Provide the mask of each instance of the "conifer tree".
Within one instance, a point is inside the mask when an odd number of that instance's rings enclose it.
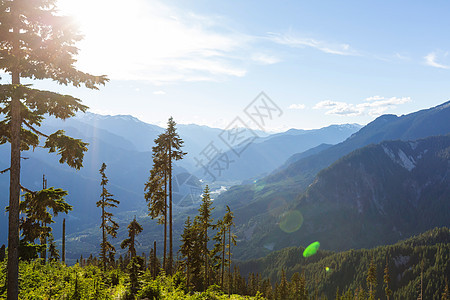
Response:
[[[53,235],[50,234],[48,240],[48,247],[49,257],[49,261],[55,261],[59,260],[60,254],[59,256],[59,252],[54,241]]]
[[[450,298],[449,289],[448,283],[448,279],[446,277],[445,282],[444,292],[442,294],[441,300],[448,300]]]
[[[227,229],[222,218],[213,226],[213,228],[217,229],[216,235],[213,237],[213,241],[215,241],[214,247],[211,253],[212,258],[215,265],[214,267],[220,270],[220,284],[223,289],[224,268],[225,264],[226,241],[226,237]]]
[[[208,246],[209,237],[208,235],[208,231],[212,226],[213,217],[211,217],[211,213],[213,209],[212,205],[212,201],[210,197],[210,191],[208,185],[206,185],[202,197],[202,202],[198,211],[200,213],[194,218],[198,221],[199,231],[199,239],[202,243],[202,247],[201,252],[203,257],[204,275],[204,284],[206,287],[209,286],[209,259],[210,261]]]
[[[233,214],[228,205],[227,207],[226,213],[222,219],[217,221],[217,223],[212,227],[217,230],[216,234],[213,239],[216,242],[212,251],[210,255],[214,258],[215,267],[220,269],[220,284],[223,289],[224,286],[225,265],[228,265],[228,272],[230,275],[231,255],[231,243],[236,244],[235,236],[231,234],[231,228],[234,224],[233,219]],[[227,234],[229,235],[228,244],[227,243]],[[226,258],[226,254],[228,254],[228,258]]]
[[[128,247],[128,254],[133,258],[136,256],[135,241],[136,236],[143,230],[142,226],[136,221],[136,217],[134,217],[133,221],[131,221],[127,228],[128,228],[128,238],[122,241],[121,246],[122,249]]]
[[[295,272],[292,276],[291,278],[289,290],[289,299],[294,299],[296,300],[300,298],[300,283],[301,285],[300,274],[297,272]]]
[[[306,279],[304,271],[300,277],[299,288],[299,300],[308,300],[308,292],[306,284]]]
[[[186,153],[182,152],[181,149],[184,143],[176,131],[176,123],[171,116],[168,121],[168,126],[165,134],[167,139],[168,161],[168,172],[167,177],[169,181],[169,239],[169,248],[168,269],[168,273],[172,275],[173,253],[173,240],[172,236],[173,232],[172,227],[172,212],[173,208],[172,193],[172,167],[173,161],[181,160]]]
[[[180,247],[180,252],[182,256],[186,258],[184,265],[186,269],[186,276],[185,274],[187,288],[189,289],[190,285],[191,269],[190,267],[192,262],[191,257],[193,253],[193,249],[195,241],[195,237],[194,233],[190,219],[189,215],[186,221],[183,232],[181,236],[181,241],[182,243]]]
[[[113,194],[109,193],[105,186],[108,184],[108,179],[105,173],[106,168],[106,164],[102,162],[102,165],[99,171],[101,175],[101,182],[100,184],[102,187],[101,199],[96,203],[97,207],[101,207],[102,211],[101,218],[101,223],[100,227],[102,231],[101,254],[102,267],[103,271],[106,271],[106,266],[109,256],[111,252],[115,253],[115,248],[107,239],[107,234],[114,238],[116,237],[119,226],[116,222],[112,220],[113,214],[105,210],[108,208],[115,208],[121,202],[117,200],[112,198]]]
[[[369,267],[368,272],[367,279],[367,283],[369,287],[369,300],[371,300],[375,299],[375,288],[377,284],[376,271],[376,266],[374,262],[374,257],[372,256]]]
[[[385,291],[386,296],[387,300],[389,300],[392,293],[393,292],[389,289],[390,277],[389,273],[388,262],[386,258],[386,263],[384,271],[384,275]]]
[[[154,141],[155,145],[152,149],[153,167],[150,171],[150,176],[148,180],[145,184],[144,192],[145,191],[144,196],[147,202],[149,213],[152,219],[159,218],[158,223],[164,225],[163,264],[163,269],[166,270],[167,235],[167,175],[168,171],[167,156],[167,139],[165,133],[158,136]]]
[[[21,218],[19,227],[22,231],[21,250],[26,244],[27,252],[32,248],[36,239],[39,239],[41,244],[41,258],[46,260],[46,254],[47,244],[46,240],[51,234],[52,229],[49,225],[54,222],[52,217],[55,217],[62,212],[67,214],[73,207],[67,203],[64,198],[69,193],[61,189],[47,188],[44,183],[44,189],[38,192],[34,192],[27,189],[28,192],[22,197],[24,198],[19,205],[19,210],[25,215],[25,219]]]
[[[287,299],[289,291],[288,290],[288,280],[287,282],[285,271],[283,267],[282,272],[279,286],[278,287],[278,291],[277,295],[278,299]]]
[[[11,142],[10,188],[8,242],[8,286],[7,296],[9,300],[18,298],[19,201],[20,195],[20,152],[38,146],[39,142],[38,135],[46,138],[44,146],[51,152],[58,152],[61,156],[60,162],[65,163],[77,169],[81,168],[84,153],[87,149],[86,144],[77,139],[70,138],[61,130],[49,135],[44,134],[37,129],[47,114],[63,119],[73,116],[79,110],[84,111],[88,108],[81,104],[80,100],[70,96],[35,89],[21,84],[21,78],[40,79],[51,79],[61,84],[72,84],[78,88],[83,83],[87,88],[96,89],[98,84],[104,84],[108,79],[104,76],[95,76],[78,71],[74,66],[75,60],[78,50],[75,45],[81,38],[73,24],[69,19],[56,14],[55,1],[51,0],[21,1],[17,0],[0,0],[0,35],[2,36],[0,46],[0,70],[11,74],[11,84],[0,85],[0,112],[6,116],[4,120],[0,121],[0,144]]]
[[[134,297],[137,293],[140,287],[140,283],[139,278],[142,274],[142,270],[143,260],[140,256],[136,256],[131,259],[131,260],[127,266],[127,271],[129,275],[128,286],[130,295]],[[128,296],[127,299],[129,299]],[[133,299],[135,298],[130,298]]]

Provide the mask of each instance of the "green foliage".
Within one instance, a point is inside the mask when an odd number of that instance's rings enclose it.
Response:
[[[143,260],[140,256],[136,256],[131,259],[131,260],[127,267],[127,272],[129,276],[127,283],[128,288],[127,289],[127,293],[130,295],[136,295],[140,288],[141,284],[141,283],[139,279],[143,273]]]
[[[161,293],[160,288],[157,282],[156,281],[152,281],[150,282],[145,284],[142,288],[137,294],[138,299],[143,299],[145,298],[152,299],[156,300],[161,299]]]
[[[45,250],[46,247],[45,243],[44,245],[40,245],[28,242],[23,239],[19,241],[19,259],[27,261],[38,258],[38,254]]]
[[[49,238],[48,242],[49,260],[52,261],[56,261],[60,259],[59,251],[56,246],[56,244],[54,241],[53,235],[50,235]]]

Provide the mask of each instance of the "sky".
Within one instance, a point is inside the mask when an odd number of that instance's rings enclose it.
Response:
[[[193,123],[226,129],[237,117],[250,126],[269,131],[282,131],[291,128],[312,129],[334,124],[355,123],[365,125],[380,115],[388,113],[401,115],[438,105],[449,100],[450,84],[450,41],[448,37],[450,1],[319,1],[167,0],[163,1],[139,0],[118,1],[114,0],[57,0],[62,14],[73,15],[85,38],[77,45],[80,49],[76,66],[81,70],[97,75],[106,74],[111,81],[98,91],[62,86],[46,81],[34,83],[35,87],[57,91],[79,97],[95,114],[130,114],[147,123],[163,125],[171,115],[177,123],[189,124]],[[277,110],[265,110],[267,118],[263,125],[251,121],[249,110],[262,103],[258,96],[262,91],[270,100],[264,100]],[[3,76],[2,83],[11,80]],[[264,107],[259,105],[260,113],[264,112]]]

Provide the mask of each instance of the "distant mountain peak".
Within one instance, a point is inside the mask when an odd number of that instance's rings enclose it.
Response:
[[[142,123],[146,123],[131,115],[106,115],[98,114],[90,112],[84,112],[86,113],[81,113],[77,114],[75,118],[77,119],[94,120],[104,120],[108,119],[119,120],[130,121]]]

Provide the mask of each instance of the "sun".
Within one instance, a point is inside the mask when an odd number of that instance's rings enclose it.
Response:
[[[67,15],[72,17],[78,26],[84,37],[76,46],[80,49],[77,66],[84,71],[107,73],[111,70],[111,64],[115,64],[115,68],[124,61],[116,54],[121,53],[124,55],[135,55],[136,51],[131,43],[139,41],[139,28],[144,24],[140,24],[144,17],[140,14],[143,3],[141,0],[128,0],[126,6],[120,1],[94,0],[96,1],[84,0],[59,0],[57,4],[58,9],[61,15]]]

